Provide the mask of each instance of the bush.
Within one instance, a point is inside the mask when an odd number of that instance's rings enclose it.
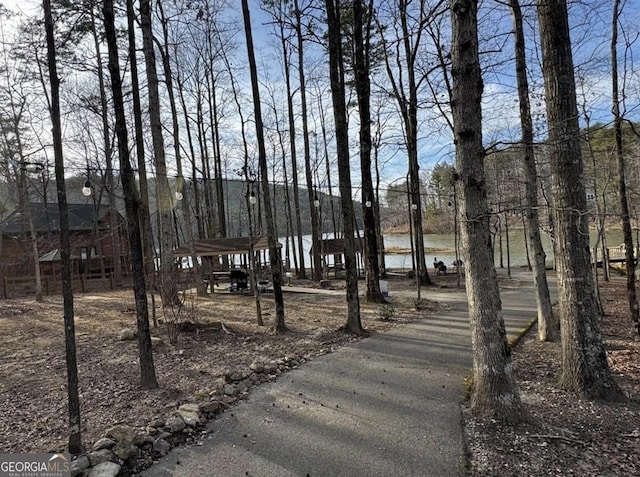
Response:
[[[383,321],[391,321],[395,315],[396,311],[395,307],[391,304],[385,304],[379,307],[380,319]]]
[[[421,298],[415,298],[413,301],[413,305],[414,309],[419,311],[422,310],[426,309],[428,306],[428,300]]]

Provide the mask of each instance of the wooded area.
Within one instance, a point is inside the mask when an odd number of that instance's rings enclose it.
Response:
[[[636,334],[640,335],[635,256],[640,230],[638,79],[632,60],[638,34],[637,14],[630,3],[585,1],[568,9],[566,0],[538,0],[535,5],[467,0],[271,0],[232,2],[221,0],[43,0],[21,15],[0,4],[0,231],[11,246],[22,245],[21,265],[32,269],[36,300],[43,301],[42,255],[57,251],[63,298],[68,373],[70,453],[82,449],[75,342],[72,274],[91,261],[118,285],[129,276],[135,301],[141,388],[158,387],[148,326],[156,298],[168,309],[183,307],[178,285],[178,267],[187,262],[198,294],[204,297],[209,264],[196,253],[197,240],[248,237],[250,275],[258,325],[262,325],[262,304],[255,277],[262,264],[253,247],[256,238],[266,238],[274,308],[273,333],[287,333],[287,316],[281,290],[287,273],[317,282],[324,277],[321,245],[326,238],[342,238],[346,307],[343,330],[361,336],[357,249],[363,238],[366,302],[385,304],[379,281],[386,275],[382,235],[388,229],[410,231],[417,300],[430,281],[424,232],[454,232],[457,267],[463,264],[474,355],[471,407],[475,415],[516,422],[523,410],[507,344],[495,265],[496,245],[515,228],[526,236],[527,259],[535,280],[540,341],[562,341],[561,389],[589,399],[625,400],[608,365],[599,323],[602,312],[598,279],[609,279],[606,265],[601,278],[595,266],[607,250],[607,231],[614,227],[623,229],[628,307]],[[542,235],[552,238],[560,304],[553,316]],[[38,222],[33,204],[57,205],[58,220]],[[79,203],[93,208],[95,214],[79,226],[68,218]],[[312,255],[305,256],[303,235],[310,235]],[[188,247],[189,257],[175,257],[178,246]],[[589,243],[589,231],[598,230],[598,243]],[[6,261],[1,276],[9,276],[11,268]]]

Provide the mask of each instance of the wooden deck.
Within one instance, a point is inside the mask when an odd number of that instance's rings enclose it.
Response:
[[[625,252],[625,246],[623,245],[613,247],[607,247],[605,252],[606,254],[608,263],[623,263],[626,261]],[[603,267],[603,260],[601,257],[600,250],[599,250],[597,263],[597,267]],[[634,255],[637,264],[638,255],[640,247],[636,247]],[[592,251],[592,260],[596,260],[595,259],[594,255]]]

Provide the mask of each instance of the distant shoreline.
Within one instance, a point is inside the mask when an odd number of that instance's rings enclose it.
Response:
[[[385,247],[385,254],[399,254],[397,255],[406,254],[411,254],[412,251],[411,248],[401,247]],[[451,247],[425,247],[425,251],[429,253],[436,253],[440,252],[445,253],[455,253],[455,248]]]

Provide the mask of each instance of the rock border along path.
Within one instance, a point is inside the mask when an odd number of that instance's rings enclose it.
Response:
[[[471,368],[470,339],[465,295],[461,291],[441,293],[432,289],[424,289],[427,298],[449,303],[449,309],[436,315],[366,339],[314,360],[281,376],[278,380],[253,389],[246,401],[234,406],[207,424],[208,437],[194,446],[175,449],[141,475],[148,477],[251,476],[255,477],[316,476],[455,476],[465,473],[465,460],[460,406],[463,398],[463,380]],[[530,274],[521,274],[519,288],[501,290],[507,333],[511,339],[524,331],[536,315],[536,304]]]

